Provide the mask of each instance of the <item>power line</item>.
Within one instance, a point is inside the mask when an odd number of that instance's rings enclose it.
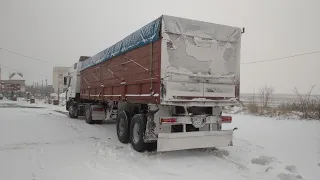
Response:
[[[49,61],[44,60],[37,58],[25,55],[24,54],[13,51],[3,48],[0,47],[0,50],[3,50],[10,53],[21,56],[26,58],[35,60],[47,63],[54,65],[55,65],[55,64]]]
[[[4,65],[0,65],[0,67],[4,67],[18,72],[22,72],[23,71],[24,74],[26,74],[38,76],[43,76],[48,77],[48,75],[37,73],[33,73],[27,72],[27,73],[24,71],[16,68],[13,68],[9,66]]]
[[[299,54],[297,54],[289,56],[282,57],[273,59],[263,60],[259,61],[255,61],[240,63],[241,64],[248,64],[261,63],[266,62],[275,61],[291,58],[301,56],[313,54],[320,53],[320,51],[314,51],[312,52],[305,53]]]
[[[239,64],[250,64],[261,63],[265,62],[276,61],[280,60],[287,59],[295,57],[308,55],[313,54],[320,53],[320,49],[319,51],[315,51],[306,53],[291,55],[292,56],[286,56],[278,58],[271,59],[265,60],[256,61],[246,62],[245,62]],[[0,47],[0,50],[3,50],[11,53],[14,54],[27,58],[43,62],[48,63],[54,65],[55,65],[55,64],[49,61],[44,60],[25,55],[21,53],[16,52],[6,49]]]

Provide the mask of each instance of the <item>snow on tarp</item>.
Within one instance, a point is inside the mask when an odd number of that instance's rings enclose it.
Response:
[[[211,77],[213,76],[218,77],[227,77],[232,78],[237,74],[239,74],[240,50],[241,32],[240,28],[223,25],[176,17],[167,16],[163,16],[162,25],[162,36],[166,44],[163,43],[163,47],[167,46],[167,48],[162,48],[162,50],[168,57],[168,62],[171,66],[167,68],[165,73],[170,71],[173,72],[178,72],[177,66],[179,68],[179,74],[183,70],[185,74],[188,72],[192,74],[199,73],[205,74]],[[163,61],[167,58],[162,54],[162,63],[167,64]]]
[[[164,15],[138,30],[112,46],[87,59],[82,63],[81,70],[83,70],[87,68],[108,60],[116,56],[120,55],[124,53],[156,41],[160,38],[160,28],[162,22],[165,30],[163,31],[175,34],[191,36],[201,38],[209,38],[209,39],[221,42],[236,42],[240,41],[241,29],[239,28],[216,24],[187,19]]]
[[[228,42],[236,42],[240,41],[241,33],[241,28],[233,27],[219,24],[211,23],[195,20],[188,19],[177,17],[162,15],[164,31],[170,33],[189,36],[201,38],[206,38],[217,41]]]
[[[160,26],[161,18],[159,18],[143,27],[112,46],[104,50],[84,61],[83,61],[81,69],[82,70],[92,66],[108,60],[114,57],[124,53],[143,46],[150,43],[154,42],[158,40],[160,36]]]

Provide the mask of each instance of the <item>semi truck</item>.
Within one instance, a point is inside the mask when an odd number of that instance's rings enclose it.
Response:
[[[76,118],[84,115],[86,123],[90,124],[101,123],[107,121],[116,121],[117,137],[121,143],[130,143],[135,151],[141,152],[148,150],[162,152],[189,149],[233,146],[232,139],[234,129],[222,129],[223,123],[232,123],[232,116],[222,116],[223,107],[239,105],[240,77],[240,58],[241,36],[245,29],[240,28],[165,15],[163,15],[110,47],[92,56],[83,56],[70,68],[68,76],[64,77],[64,84],[66,88],[66,108],[69,112],[69,118]]]

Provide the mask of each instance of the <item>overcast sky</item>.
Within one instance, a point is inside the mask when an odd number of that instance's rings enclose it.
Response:
[[[52,69],[53,65],[71,66],[82,54],[91,56],[106,48],[160,16],[164,14],[246,28],[246,33],[242,36],[241,62],[258,61],[320,50],[320,0],[314,0],[172,0],[56,0],[0,0],[0,47],[44,60],[50,63],[45,63],[16,55],[2,50],[0,54],[0,62],[2,66],[2,75],[3,79],[7,77],[8,73],[14,71],[10,68],[18,69],[23,72],[28,83],[48,79],[49,85],[52,81]],[[307,91],[313,84],[317,85],[314,92],[320,95],[320,53],[278,61],[253,64],[241,64],[241,92],[251,93],[258,90],[265,85],[272,85],[277,93],[292,93],[295,86],[302,91]]]

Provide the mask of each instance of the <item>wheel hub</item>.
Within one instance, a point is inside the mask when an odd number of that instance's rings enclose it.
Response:
[[[86,111],[86,119],[89,119],[90,117],[90,112],[88,108]]]
[[[70,105],[69,110],[69,111],[72,116],[73,112],[73,107],[71,106]]]
[[[124,134],[125,128],[126,124],[125,126],[125,122],[124,118],[120,118],[119,125],[119,134],[120,136]]]
[[[132,136],[133,134],[133,139],[134,143],[137,143],[138,142],[140,138],[139,125],[137,124],[135,124],[133,129]]]

